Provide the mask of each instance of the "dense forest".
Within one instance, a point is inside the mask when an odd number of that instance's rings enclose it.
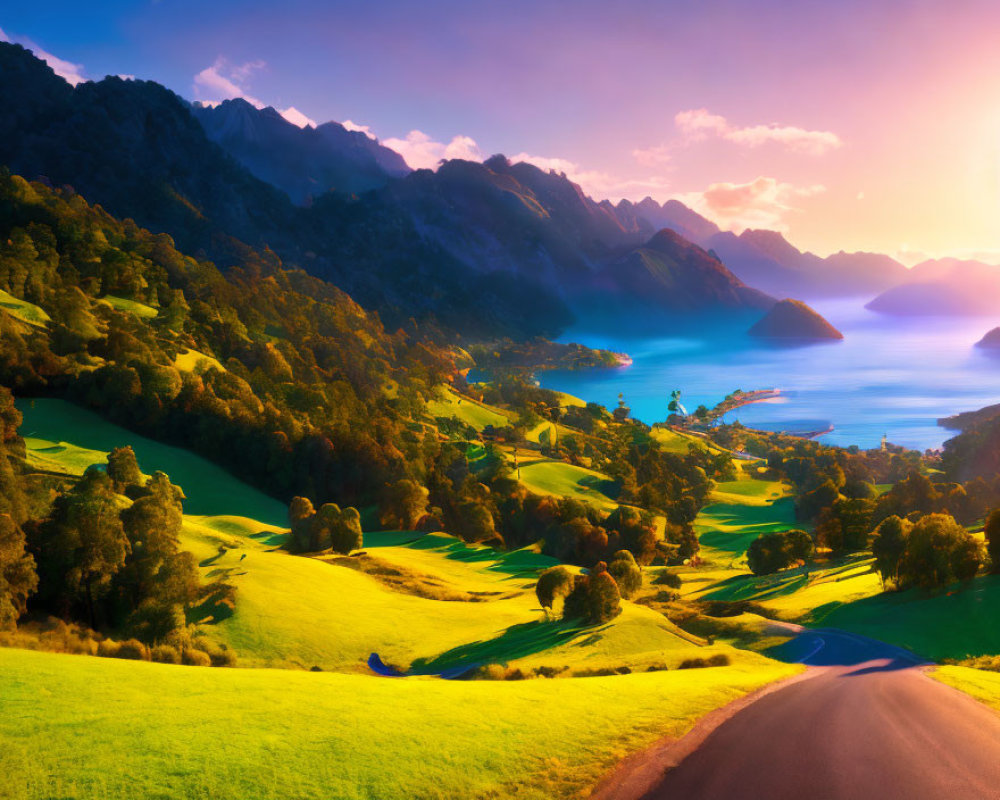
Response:
[[[67,188],[56,190],[3,171],[0,177],[0,288],[11,301],[0,314],[0,380],[20,397],[57,396],[83,405],[132,430],[197,452],[292,506],[293,546],[300,550],[324,549],[346,513],[363,508],[371,524],[400,529],[447,530],[468,541],[512,548],[541,541],[544,552],[589,567],[626,548],[640,562],[680,563],[698,553],[692,523],[714,483],[732,472],[731,459],[694,447],[685,455],[665,451],[644,424],[596,405],[563,407],[557,394],[535,387],[525,376],[524,361],[534,351],[578,367],[607,358],[593,351],[534,343],[527,350],[508,341],[471,349],[495,377],[490,384],[467,384],[463,372],[476,360],[432,326],[411,324],[392,333],[338,289],[299,271],[286,270],[275,254],[246,247],[242,264],[222,273],[212,263],[181,254],[168,237],[116,219]],[[111,454],[107,471],[89,471],[77,485],[31,502],[39,514],[12,513],[16,528],[27,531],[39,578],[32,605],[98,627],[126,628],[146,642],[160,642],[178,611],[198,601],[184,560],[168,559],[140,581],[133,527],[157,518],[169,540],[179,514],[167,476],[154,476],[144,486],[131,468],[119,468],[132,477],[117,478]],[[621,506],[609,512],[575,499],[532,494],[517,479],[499,447],[524,442],[525,430],[545,420],[556,421],[571,433],[541,448],[546,457],[592,466],[608,475]],[[104,575],[79,566],[80,550],[59,560],[57,543],[81,508],[114,511],[119,495],[134,501],[113,526]],[[480,433],[427,413],[427,404],[445,387],[509,410],[512,423]],[[8,617],[25,610],[29,584],[12,578]],[[7,427],[12,449],[17,450],[17,413],[12,409]],[[157,599],[151,585],[173,585],[169,599]],[[157,603],[162,619],[139,621]],[[80,573],[69,587],[54,576]],[[7,470],[18,471],[16,451]]]

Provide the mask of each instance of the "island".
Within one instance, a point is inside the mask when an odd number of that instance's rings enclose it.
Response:
[[[820,315],[803,302],[790,299],[784,299],[775,304],[769,312],[749,329],[750,335],[763,338],[790,340],[839,340],[844,338],[842,334]]]
[[[1000,351],[1000,327],[995,327],[989,331],[976,343],[975,347]]]

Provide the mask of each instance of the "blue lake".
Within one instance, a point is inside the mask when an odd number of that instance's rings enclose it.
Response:
[[[567,331],[559,340],[625,352],[633,358],[632,366],[588,371],[553,371],[538,374],[543,386],[613,407],[621,391],[634,416],[648,423],[665,420],[671,390],[682,389],[682,401],[690,412],[701,403],[711,407],[734,389],[780,388],[783,397],[738,409],[726,417],[751,426],[777,430],[820,430],[832,423],[834,430],[820,439],[831,444],[876,447],[885,433],[891,442],[916,449],[937,448],[955,433],[937,425],[938,418],[1000,402],[1000,358],[973,347],[986,331],[1000,324],[1000,308],[996,318],[889,318],[864,309],[864,300],[816,302],[811,304],[846,336],[843,341],[792,347],[767,345],[745,334],[754,317],[664,323],[673,326],[667,335],[634,335],[592,331],[583,323]]]

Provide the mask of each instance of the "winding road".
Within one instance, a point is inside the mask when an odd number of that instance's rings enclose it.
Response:
[[[805,630],[789,644],[785,656],[813,667],[804,678],[791,681],[743,706],[706,736],[680,763],[657,776],[652,789],[638,794],[623,781],[621,791],[609,786],[605,796],[619,800],[861,800],[976,800],[1000,797],[1000,716],[963,694],[924,675],[919,659],[910,653],[879,642],[833,630]]]

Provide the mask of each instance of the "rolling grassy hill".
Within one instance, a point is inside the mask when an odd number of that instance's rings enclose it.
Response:
[[[18,400],[17,406],[25,417],[21,430],[29,445],[29,456],[41,467],[43,459],[60,462],[74,474],[80,475],[90,463],[104,463],[106,453],[116,446],[132,445],[143,472],[164,471],[186,492],[185,510],[190,514],[209,515],[233,513],[259,520],[270,525],[285,525],[288,508],[282,503],[252,488],[218,466],[183,449],[169,446],[144,437],[108,422],[92,412],[64,401],[53,399]]]
[[[259,509],[275,521],[285,509],[188,452],[147,441],[64,402],[38,401],[23,407],[32,465],[76,476],[114,445],[132,443],[146,472],[162,469],[187,490],[187,506],[210,512],[185,514],[181,544],[196,555],[205,580],[223,577],[238,587],[236,608],[201,606],[191,616],[204,634],[237,650],[241,669],[209,669],[0,649],[0,770],[11,798],[159,798],[398,797],[439,799],[457,797],[557,798],[578,796],[626,754],[666,735],[681,735],[706,711],[799,669],[720,643],[709,647],[649,608],[626,602],[619,618],[593,629],[545,619],[532,590],[538,571],[556,562],[529,549],[503,553],[440,534],[390,532],[366,533],[362,558],[292,556],[279,549],[286,529],[248,516]],[[398,679],[375,677],[364,665],[370,652],[418,674],[495,663],[529,672],[543,666],[567,676],[628,668],[633,674],[515,681],[445,681],[425,675]],[[462,600],[432,599],[358,568],[363,563],[400,570],[422,587],[466,597]],[[725,652],[731,666],[676,671],[681,660]]]
[[[174,360],[174,366],[178,369],[185,372],[193,372],[200,368],[214,368],[224,372],[226,368],[214,357],[193,349],[189,349],[179,353]]]
[[[116,310],[133,314],[143,319],[152,319],[156,317],[159,312],[156,308],[134,300],[113,295],[106,295],[98,301],[106,303]]]
[[[0,717],[0,770],[10,800],[101,797],[109,800],[214,798],[409,798],[413,800],[498,797],[531,800],[578,797],[626,753],[645,747],[663,735],[682,735],[700,715],[768,682],[794,674],[798,668],[770,661],[766,667],[728,667],[578,679],[514,681],[449,681],[271,670],[213,669],[0,649],[4,712]]]
[[[5,291],[0,290],[0,308],[22,322],[35,327],[45,327],[50,321],[49,315],[40,307],[24,300],[17,298]]]
[[[457,419],[481,432],[488,424],[497,427],[503,427],[510,424],[510,418],[498,409],[460,395],[448,387],[443,387],[439,397],[426,403],[428,414],[433,418],[443,417]]]

